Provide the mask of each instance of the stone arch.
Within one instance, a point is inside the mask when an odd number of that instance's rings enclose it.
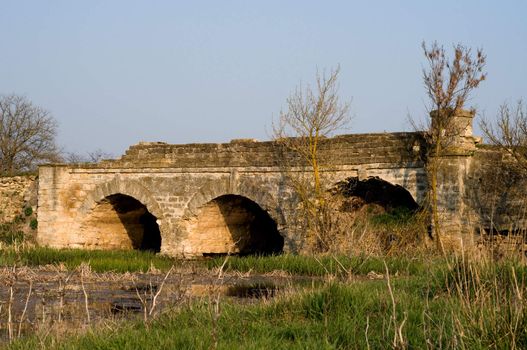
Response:
[[[91,191],[88,194],[82,205],[79,207],[79,212],[84,215],[86,214],[102,199],[115,194],[123,194],[134,198],[144,204],[153,215],[157,217],[159,222],[163,217],[163,213],[160,207],[147,188],[135,180],[121,180],[118,178],[114,178],[113,180],[99,184]]]
[[[163,212],[159,205],[148,189],[137,181],[133,180],[122,180],[117,177],[110,181],[96,185],[94,189],[88,193],[88,195],[79,208],[79,212],[80,218],[79,222],[84,223],[91,213],[102,203],[107,202],[113,198],[124,198],[135,202],[145,208],[147,213],[153,216],[152,220],[158,227],[161,241],[160,245],[163,245],[168,231],[166,221],[165,223]]]
[[[279,229],[285,226],[285,219],[280,209],[278,202],[270,192],[247,181],[240,182],[236,188],[231,188],[227,182],[211,181],[200,188],[190,199],[186,206],[183,217],[188,217],[196,215],[198,211],[202,206],[216,198],[225,195],[236,195],[244,197],[254,202],[267,212],[272,219],[277,223]]]
[[[356,176],[361,180],[367,180],[368,178],[375,177],[387,182],[395,186],[400,186],[406,190],[411,195],[415,202],[421,206],[425,203],[428,193],[428,179],[426,170],[422,167],[406,166],[398,165],[394,167],[372,168],[367,168],[361,169],[355,174],[351,173],[350,176]],[[340,180],[344,180],[348,177],[344,178],[339,176],[333,179],[333,184]]]
[[[337,182],[332,189],[333,193],[337,193],[341,194],[345,197],[355,197],[362,198],[365,203],[373,203],[378,204],[386,208],[390,208],[405,207],[413,211],[418,209],[419,205],[412,193],[405,187],[399,184],[388,181],[379,176],[370,176],[365,179],[361,179],[358,177],[349,177],[342,181]]]
[[[285,221],[276,201],[272,194],[258,187],[247,181],[242,181],[234,188],[227,182],[211,181],[200,188],[190,199],[182,217],[178,224],[181,246],[185,256],[197,256],[213,254],[271,254],[283,252],[284,247],[284,234],[279,228],[283,229]]]

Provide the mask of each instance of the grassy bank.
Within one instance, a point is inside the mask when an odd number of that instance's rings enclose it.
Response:
[[[62,264],[69,269],[76,269],[81,263],[89,264],[94,272],[146,272],[152,267],[163,271],[167,270],[174,264],[175,260],[169,257],[154,254],[150,252],[134,250],[124,251],[84,250],[78,249],[57,249],[42,247],[26,247],[20,248],[7,246],[0,251],[0,266],[36,266],[52,264]]]
[[[276,349],[362,349],[407,348],[484,349],[488,348],[509,349],[527,348],[527,272],[524,266],[511,262],[495,265],[452,260],[434,274],[421,274],[399,278],[390,273],[389,278],[350,283],[332,282],[318,289],[311,289],[299,294],[284,295],[273,300],[250,306],[221,301],[218,308],[214,297],[186,305],[179,311],[165,314],[151,323],[128,322],[114,327],[90,331],[86,334],[60,339],[52,336],[45,338],[33,337],[14,342],[9,349],[45,348],[50,349],[207,349],[211,348],[228,349],[240,348],[257,349],[271,348]]]
[[[225,272],[256,273],[266,273],[283,272],[293,275],[316,276],[325,276],[329,275],[339,277],[350,275],[363,275],[373,272],[383,274],[385,269],[384,262],[394,274],[403,275],[416,275],[428,272],[431,264],[437,268],[443,263],[440,259],[430,259],[426,260],[416,257],[401,256],[385,257],[358,256],[352,257],[335,255],[305,256],[284,254],[273,256],[253,256],[241,257],[237,256],[221,257],[193,262],[199,266],[204,266],[210,269],[217,269],[222,266]],[[62,264],[69,269],[74,269],[82,263],[90,265],[94,272],[146,272],[151,266],[163,271],[167,270],[178,260],[165,256],[146,251],[130,250],[98,250],[60,249],[32,246],[4,246],[0,251],[0,266],[39,266],[51,264]]]
[[[438,269],[443,262],[441,259],[423,259],[418,257],[398,256],[389,257],[355,256],[352,257],[340,255],[302,256],[298,255],[283,254],[285,255],[267,256],[248,256],[244,257],[234,256],[229,257],[225,263],[225,257],[221,258],[217,258],[207,261],[208,268],[217,268],[224,265],[225,271],[229,271],[263,273],[271,273],[277,271],[282,271],[294,275],[318,276],[331,275],[337,276],[354,275],[363,275],[373,272],[382,274],[385,270],[385,262],[394,274],[413,275],[426,273],[430,268],[431,263]]]
[[[215,294],[180,305],[179,309],[165,313],[147,322],[135,321],[110,322],[103,326],[93,325],[67,336],[54,332],[37,333],[10,343],[9,349],[174,349],[243,348],[332,349],[431,348],[504,349],[527,348],[527,268],[516,260],[495,261],[457,256],[442,258],[427,255],[378,257],[368,256],[300,256],[283,254],[276,256],[221,257],[192,263],[200,267],[234,273],[274,273],[278,271],[293,275],[336,277],[325,284],[314,285],[301,292],[285,292],[272,299],[249,305]],[[52,264],[62,264],[71,270],[86,262],[96,272],[148,271],[152,267],[166,271],[177,261],[171,258],[140,251],[95,251],[8,246],[1,249],[0,266],[34,266]],[[368,276],[372,278],[346,279],[350,275]]]

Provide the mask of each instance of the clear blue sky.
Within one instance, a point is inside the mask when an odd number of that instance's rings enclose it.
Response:
[[[50,111],[59,122],[59,142],[66,150],[83,153],[99,148],[117,155],[139,140],[176,143],[228,141],[233,138],[267,139],[273,118],[277,117],[289,94],[300,82],[311,83],[317,70],[341,65],[340,90],[343,99],[352,99],[353,120],[349,132],[375,132],[408,130],[407,115],[423,116],[426,100],[421,79],[421,70],[424,63],[420,42],[436,40],[448,47],[459,42],[475,48],[483,47],[488,57],[488,78],[470,102],[488,117],[494,117],[501,103],[527,97],[527,1],[458,1],[228,1],[96,1],[48,1],[0,0],[0,94],[19,93]]]

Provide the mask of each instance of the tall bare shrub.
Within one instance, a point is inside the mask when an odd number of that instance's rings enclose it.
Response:
[[[349,113],[350,102],[341,102],[338,92],[338,76],[341,69],[338,67],[328,73],[316,73],[316,86],[297,87],[286,100],[287,110],[281,112],[278,122],[273,125],[273,138],[281,148],[283,152],[282,165],[289,182],[302,205],[309,233],[315,236],[317,250],[328,250],[328,242],[325,236],[327,216],[327,207],[325,197],[327,188],[321,178],[323,166],[327,165],[327,159],[321,158],[320,147],[322,140],[348,124],[350,120]]]
[[[486,77],[485,71],[486,57],[482,49],[477,49],[474,55],[471,49],[460,44],[454,45],[452,58],[448,56],[443,46],[435,42],[429,47],[423,41],[422,48],[428,64],[423,70],[423,81],[429,102],[429,113],[431,117],[428,124],[426,135],[430,146],[428,156],[428,171],[430,190],[430,200],[434,233],[434,238],[440,251],[444,250],[441,238],[441,225],[438,210],[438,172],[441,166],[441,157],[445,155],[457,136],[465,129],[456,122],[456,117],[464,108],[472,93]]]

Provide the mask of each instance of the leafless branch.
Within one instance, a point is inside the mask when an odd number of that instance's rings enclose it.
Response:
[[[18,324],[18,329],[17,336],[19,339],[21,335],[22,325],[24,321],[28,306],[32,292],[33,282],[31,279],[29,282],[29,288],[27,293],[23,311],[20,317]]]
[[[427,168],[430,186],[430,200],[435,239],[439,250],[445,252],[442,242],[438,208],[438,198],[437,179],[439,170],[441,166],[441,157],[446,154],[455,143],[456,139],[463,133],[467,126],[459,122],[456,118],[464,108],[472,93],[486,77],[485,69],[486,57],[482,49],[478,49],[474,55],[471,49],[460,44],[454,45],[453,50],[453,57],[449,58],[444,48],[435,41],[429,48],[424,41],[422,46],[428,65],[423,71],[423,83],[430,102],[429,108],[430,120],[428,129],[425,135],[429,144],[428,151]]]
[[[281,165],[288,181],[303,207],[307,221],[308,231],[316,237],[319,245],[326,246],[322,225],[324,221],[324,199],[325,189],[321,180],[321,169],[328,160],[320,158],[320,148],[323,139],[332,135],[337,131],[348,124],[350,120],[349,114],[350,102],[341,102],[338,92],[338,78],[340,66],[326,74],[317,72],[315,88],[299,86],[294,91],[286,100],[287,110],[281,112],[278,122],[273,124],[273,138],[279,146],[282,153]]]
[[[519,100],[514,108],[506,103],[501,105],[498,113],[497,120],[495,124],[485,119],[480,120],[480,126],[485,135],[491,143],[498,146],[503,150],[511,155],[522,169],[527,170],[527,109],[522,100]]]
[[[59,160],[59,152],[55,142],[57,124],[55,120],[48,111],[34,105],[24,97],[15,95],[9,95],[5,96],[0,96],[0,174],[11,175],[20,172],[32,170],[38,164],[44,162],[53,162]]]

